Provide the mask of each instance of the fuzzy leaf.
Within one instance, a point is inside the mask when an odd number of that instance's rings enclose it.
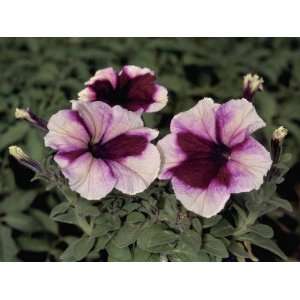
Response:
[[[239,240],[244,241],[248,241],[255,245],[270,251],[277,255],[284,260],[287,260],[287,257],[282,251],[276,244],[275,242],[269,239],[264,238],[254,233],[248,233],[248,234],[241,236],[239,236]]]
[[[217,224],[222,218],[222,216],[221,215],[218,215],[214,216],[210,218],[206,219],[207,218],[203,219],[202,225],[203,223],[203,228],[208,228],[213,226]]]
[[[226,219],[222,219],[218,224],[211,228],[210,233],[216,237],[225,237],[233,234],[234,230],[234,228]]]
[[[17,261],[17,257],[16,256],[18,252],[18,249],[16,244],[12,237],[12,233],[11,229],[7,227],[0,224],[0,261],[4,262]]]
[[[22,250],[34,252],[48,252],[50,249],[49,241],[36,238],[29,237],[25,236],[22,236],[17,239],[19,245]]]
[[[222,240],[216,238],[209,234],[206,234],[204,238],[204,245],[203,249],[208,253],[221,258],[225,258],[229,255],[227,250]]]
[[[273,228],[269,226],[264,224],[256,224],[249,227],[250,231],[255,233],[265,238],[272,238],[274,234]]]
[[[149,227],[143,230],[139,236],[137,240],[137,243],[140,248],[147,251],[153,251],[157,252],[160,248],[163,252],[165,251],[169,251],[169,244],[177,240],[178,236],[174,233],[170,231],[165,229],[162,225],[154,224]]]
[[[137,212],[134,212],[130,213],[127,217],[126,222],[130,224],[139,223],[141,223],[145,221],[145,216],[141,213]]]
[[[63,261],[79,261],[86,257],[94,245],[95,241],[95,238],[87,237],[85,236],[72,242],[62,254],[59,258]]]
[[[23,232],[27,232],[31,233],[32,232],[36,232],[41,230],[41,227],[39,223],[32,217],[28,215],[26,215],[22,213],[12,213],[10,214],[5,216],[3,219],[9,226],[13,228]]]
[[[118,247],[121,248],[129,246],[129,245],[134,243],[137,239],[140,233],[141,227],[141,225],[131,224],[125,223],[118,232],[116,236],[113,239],[114,244]]]
[[[30,212],[46,231],[48,231],[56,235],[58,234],[58,224],[51,219],[50,219],[48,215],[41,211],[36,209],[31,209]]]
[[[131,261],[132,259],[132,255],[130,250],[129,247],[125,247],[121,248],[118,247],[111,241],[106,248],[107,251],[109,256],[108,260],[111,261],[115,261],[122,262]]]

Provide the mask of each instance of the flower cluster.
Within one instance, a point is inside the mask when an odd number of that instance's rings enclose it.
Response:
[[[168,103],[168,90],[156,82],[155,73],[149,69],[132,66],[124,66],[119,73],[112,68],[108,68],[97,71],[95,75],[86,82],[85,87],[78,95],[78,101],[74,100],[70,109],[62,110],[53,115],[46,124],[29,110],[17,110],[16,117],[24,119],[46,130],[45,145],[55,151],[54,159],[60,168],[62,173],[68,180],[70,188],[89,200],[99,200],[103,198],[115,188],[123,193],[131,195],[142,192],[157,178],[171,181],[176,197],[187,209],[205,217],[211,217],[223,209],[231,194],[251,191],[259,188],[272,164],[270,153],[250,135],[265,125],[250,101],[256,91],[262,89],[262,79],[248,75],[244,79],[244,99],[231,100],[221,105],[208,98],[201,100],[192,108],[173,117],[170,128],[170,133],[157,142],[157,147],[152,142],[159,134],[158,130],[145,127],[142,118],[142,113],[159,111]]]

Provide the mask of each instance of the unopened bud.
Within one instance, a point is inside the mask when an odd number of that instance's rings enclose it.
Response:
[[[273,140],[277,140],[281,143],[282,143],[284,139],[287,135],[288,134],[288,130],[285,127],[281,126],[275,130],[274,131],[272,137]]]
[[[42,168],[40,164],[36,161],[30,158],[20,147],[13,145],[9,147],[9,154],[15,158],[18,162],[34,171],[35,172],[39,173],[42,172]]]
[[[253,74],[255,75],[248,73],[250,74],[248,74],[244,76],[243,87],[243,98],[244,98],[251,102],[254,95],[257,91],[263,91],[263,85],[264,81],[262,77],[260,77],[256,74]]]
[[[31,111],[29,108],[25,109],[21,109],[17,108],[16,107],[15,114],[16,119],[22,119],[27,121],[33,125],[45,131],[48,131],[47,126],[47,122],[39,117],[33,113]]]
[[[281,126],[279,128],[275,129],[272,136],[271,145],[271,154],[273,161],[275,164],[279,162],[280,156],[282,151],[282,147],[283,141],[287,135],[288,134],[288,130],[285,127]]]

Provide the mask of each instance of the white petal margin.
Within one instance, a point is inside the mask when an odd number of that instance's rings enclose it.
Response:
[[[77,113],[71,110],[61,110],[55,114],[49,119],[47,127],[48,127],[49,131],[44,138],[45,146],[50,147],[55,150],[66,151],[66,152],[86,148],[89,141],[89,135],[80,121],[78,120]]]
[[[102,137],[105,133],[108,127],[112,120],[112,110],[110,106],[103,102],[99,101],[91,102],[72,101],[72,109],[77,110],[82,119],[86,125],[91,135],[91,143],[95,143],[99,142]]]
[[[147,74],[155,75],[154,74],[154,72],[148,68],[142,68],[137,66],[131,65],[127,65],[126,67],[125,65],[119,73],[120,76],[124,71],[131,79],[133,78]]]
[[[224,207],[226,203],[230,197],[230,194],[226,187],[218,184],[213,180],[210,184],[207,189],[200,189],[191,187],[185,184],[179,180],[174,176],[172,179],[172,184],[175,194],[176,198],[182,203],[185,208],[205,218],[209,218],[219,213]]]
[[[136,156],[129,156],[119,161],[109,161],[109,164],[113,171],[114,176],[117,178],[117,182],[115,188],[122,192],[126,194],[133,195],[144,191],[156,178],[158,174],[160,166],[160,155],[156,147],[150,143],[149,143],[144,151],[140,155]]]
[[[173,175],[169,170],[174,167],[180,164],[186,157],[184,153],[177,144],[177,138],[176,134],[168,134],[157,143],[157,147],[161,155],[161,169],[159,177],[159,179],[163,180],[170,179]]]
[[[254,189],[258,190],[263,183],[264,177],[266,175],[272,164],[270,153],[259,143],[250,136],[243,145],[237,147],[238,149],[232,151],[229,161],[228,160],[227,167],[232,177],[230,183],[229,191],[232,193],[248,192]]]
[[[94,91],[89,87],[87,87],[85,88],[78,93],[78,99],[81,101],[95,101],[96,99],[96,95]]]
[[[61,169],[64,175],[68,180],[71,190],[78,192],[82,197],[88,200],[98,200],[106,196],[114,187],[116,183],[116,179],[113,175],[110,168],[105,162],[100,159],[94,159],[90,153],[85,153],[79,157],[66,167]],[[59,160],[56,162],[59,163]]]
[[[241,142],[248,136],[256,130],[265,126],[264,122],[258,115],[253,104],[245,99],[240,99],[236,100],[231,100],[222,105],[217,112],[217,120],[220,131],[220,137],[223,143],[228,146],[233,146]]]
[[[115,107],[111,108],[112,112],[112,118],[104,135],[102,139],[103,144],[104,143],[114,138],[121,134],[125,133],[130,130],[133,129],[142,128],[143,126],[144,125],[140,115],[137,114],[121,107],[122,106],[113,106]]]
[[[109,67],[110,68],[101,69],[97,71],[96,71],[95,75],[88,80],[85,84],[87,85],[95,83],[95,81],[102,81],[106,80],[110,82],[114,89],[115,87],[116,89],[117,81],[117,75],[113,68]]]
[[[203,138],[216,142],[216,111],[221,105],[216,103],[210,98],[204,98],[197,103],[194,107],[187,111],[179,113],[172,119],[171,124],[171,132],[173,133],[184,132],[189,131]]]
[[[149,105],[149,106],[146,110],[146,112],[156,112],[162,109],[167,105],[168,99],[168,90],[164,87],[160,85],[156,84],[156,90],[153,96],[153,100],[156,101]]]
[[[97,71],[94,76],[89,79],[85,84],[86,85],[90,85],[94,83],[96,81],[102,81],[106,80],[110,82],[113,88],[116,88],[117,82],[117,75],[113,68],[109,67],[109,68],[102,69]],[[82,101],[87,101],[100,100],[102,99],[95,99],[95,95],[94,91],[91,88],[87,87],[86,88],[79,92],[78,95],[78,99]]]

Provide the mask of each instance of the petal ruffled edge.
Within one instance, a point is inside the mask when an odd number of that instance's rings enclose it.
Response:
[[[265,123],[258,115],[253,104],[245,99],[233,99],[221,105],[217,112],[217,124],[218,134],[220,139],[225,145],[229,146],[233,146],[244,141],[247,137],[255,131],[265,126]]]
[[[55,150],[67,152],[86,148],[90,138],[89,133],[87,132],[83,123],[77,112],[70,110],[62,110],[51,116],[48,122],[47,126],[49,131],[44,138],[45,146],[51,148]]]
[[[150,104],[148,108],[144,111],[147,112],[156,112],[161,110],[167,105],[168,99],[168,90],[164,87],[160,85],[156,84],[156,92],[154,93],[153,98],[154,102]]]
[[[157,177],[159,171],[160,163],[160,155],[157,149],[153,144],[149,143],[141,155],[135,156],[129,156],[119,161],[110,161],[109,164],[112,169],[114,175],[117,179],[117,182],[115,188],[122,192],[126,194],[133,195],[144,191]]]
[[[216,132],[216,112],[220,106],[220,104],[214,103],[213,99],[209,98],[204,98],[197,103],[194,107],[184,112],[182,112],[173,117],[170,128],[172,133],[183,132],[189,131],[205,139],[216,142],[217,141]]]
[[[71,162],[66,164],[61,157],[56,157],[57,163],[63,165],[62,172],[68,180],[71,190],[78,192],[82,197],[88,200],[99,200],[107,195],[114,187],[116,183],[116,179],[113,174],[108,164],[102,160],[93,158],[90,153],[86,152]]]
[[[227,164],[227,167],[231,175],[231,177],[229,189],[231,193],[248,192],[252,190],[256,190],[260,188],[264,181],[264,177],[269,170],[272,164],[270,153],[258,142],[252,137],[248,137],[245,142],[233,148],[230,158]]]
[[[224,207],[226,203],[230,197],[230,193],[226,187],[219,184],[215,181],[212,181],[207,189],[192,188],[176,178],[177,177],[172,177],[172,184],[176,197],[183,205],[187,209],[205,218],[209,218],[219,213]]]
[[[88,86],[91,85],[97,81],[109,81],[114,89],[117,85],[117,74],[113,68],[112,67],[108,67],[108,68],[101,69],[97,71],[96,71],[95,75],[90,78],[85,84],[87,87],[82,90],[78,93],[78,99],[81,101],[90,101],[101,100],[99,99],[95,99],[95,92]]]

